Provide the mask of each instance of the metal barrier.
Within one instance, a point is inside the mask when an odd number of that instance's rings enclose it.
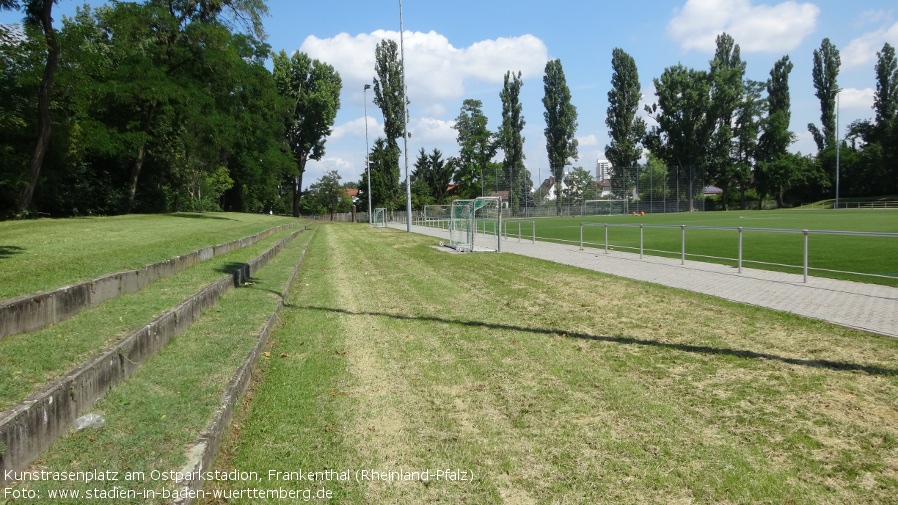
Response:
[[[584,228],[592,226],[604,226],[604,250],[607,255],[610,247],[609,236],[609,228],[615,227],[626,228],[639,228],[639,251],[640,259],[644,258],[645,251],[644,232],[645,228],[681,229],[680,251],[653,250],[657,252],[672,254],[679,253],[681,264],[685,264],[687,255],[686,248],[686,229],[705,230],[737,231],[738,235],[738,257],[734,258],[693,254],[688,255],[693,256],[726,260],[736,260],[738,270],[741,274],[744,261],[743,254],[743,235],[745,231],[797,234],[803,234],[803,263],[800,267],[803,274],[803,282],[807,282],[809,271],[809,235],[829,235],[871,237],[888,237],[898,239],[898,233],[874,232],[839,231],[822,230],[736,227],[669,225],[622,224],[606,223],[580,222],[580,250],[584,250]],[[897,276],[818,268],[817,270],[846,274],[893,279],[898,279]],[[760,261],[750,261],[754,263],[795,268],[799,266],[779,263],[772,263]]]
[[[508,241],[508,227],[509,223],[518,224],[518,242],[520,243],[522,240],[522,224],[530,222],[531,226],[531,237],[532,243],[536,243],[536,239],[535,228],[536,221],[534,220],[513,219],[503,220],[502,226],[503,230],[503,237]]]

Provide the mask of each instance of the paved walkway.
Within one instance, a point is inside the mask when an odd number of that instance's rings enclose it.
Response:
[[[648,256],[640,259],[638,254],[587,248],[581,252],[578,246],[526,240],[509,239],[501,242],[502,251],[580,267],[614,275],[712,295],[729,300],[783,311],[893,337],[898,337],[898,288],[810,276],[805,284],[801,275],[745,268],[739,274],[736,267],[687,260],[683,265],[679,259]],[[448,240],[448,231],[416,226],[411,231]],[[403,230],[407,229],[405,224],[394,226]]]

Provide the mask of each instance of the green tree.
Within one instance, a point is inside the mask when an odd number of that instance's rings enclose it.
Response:
[[[274,77],[279,93],[293,102],[293,113],[286,130],[286,140],[295,160],[296,168],[293,184],[293,215],[298,217],[303,175],[308,159],[319,160],[325,155],[325,143],[331,132],[340,104],[340,92],[342,88],[342,81],[339,74],[332,66],[297,51],[289,58],[284,50],[273,56]]]
[[[582,205],[584,200],[596,199],[595,182],[590,171],[586,170],[581,167],[574,167],[571,171],[566,174],[564,179],[565,187],[562,192],[562,195],[568,203]]]
[[[711,120],[715,122],[707,177],[723,190],[722,200],[726,206],[734,183],[738,180],[748,180],[744,173],[750,170],[751,159],[743,163],[736,138],[742,135],[735,131],[738,126],[736,118],[741,115],[740,108],[744,108],[747,99],[744,79],[746,64],[741,58],[740,47],[729,34],[723,33],[717,37],[715,55],[710,64],[709,78],[711,85]],[[750,127],[752,115],[742,116],[742,120],[750,120],[742,126]]]
[[[375,59],[374,96],[373,101],[381,110],[384,120],[385,142],[377,152],[380,157],[379,174],[371,176],[372,186],[372,195],[390,195],[399,190],[399,163],[400,151],[397,140],[404,135],[405,127],[407,101],[404,101],[402,63],[399,57],[398,44],[392,40],[381,40],[375,48]],[[386,200],[380,202],[392,208],[398,204],[390,200],[389,205]],[[396,177],[395,181],[386,178],[387,173]],[[385,167],[387,162],[395,165],[395,169]],[[384,184],[387,186],[375,188],[375,184]],[[392,160],[386,160],[385,155],[393,156]]]
[[[348,212],[351,208],[351,199],[343,185],[340,184],[341,177],[336,170],[328,170],[314,183],[309,188],[312,209],[314,209],[316,214],[329,214],[331,220],[336,212]]]
[[[612,53],[612,88],[608,93],[609,106],[607,110],[605,123],[609,129],[610,144],[605,147],[605,155],[612,166],[611,180],[613,187],[626,187],[625,174],[627,169],[636,166],[642,155],[641,142],[646,133],[646,125],[643,119],[636,115],[642,95],[636,63],[632,57],[620,48],[615,48]]]
[[[40,26],[43,33],[46,50],[46,58],[37,98],[37,136],[27,170],[28,175],[26,184],[18,196],[16,206],[18,213],[23,213],[29,209],[49,145],[52,131],[51,98],[53,82],[58,63],[60,50],[57,40],[56,31],[52,25],[52,8],[57,0],[32,0],[22,3],[17,0],[0,0],[0,10],[17,10],[24,7],[26,25]]]
[[[787,160],[779,161],[788,155],[788,148],[795,140],[795,134],[788,129],[791,120],[789,78],[793,65],[787,56],[783,56],[770,71],[770,77],[766,83],[767,95],[767,116],[761,121],[761,132],[758,143],[757,154],[758,163],[755,174],[759,197],[763,199],[764,195],[774,195],[779,205],[784,205],[783,198],[786,191],[792,186],[799,176],[793,168],[801,165]]]
[[[808,129],[814,137],[819,152],[835,146],[837,133],[835,112],[837,96],[840,90],[837,81],[841,63],[840,54],[837,48],[832,44],[828,38],[824,38],[819,49],[815,49],[813,55],[813,69],[812,73],[816,96],[820,102],[821,112],[822,133],[813,123],[808,123]]]
[[[447,192],[453,178],[455,168],[452,160],[443,160],[440,149],[434,149],[429,155],[421,148],[414,166],[414,170],[412,174],[413,181],[413,196],[417,196],[419,203],[427,200],[427,204],[444,204],[448,201]]]
[[[646,106],[646,111],[657,123],[646,136],[647,147],[670,167],[675,167],[679,187],[684,187],[690,210],[694,210],[694,202],[697,193],[704,184],[705,173],[712,155],[712,142],[717,120],[712,114],[711,89],[711,80],[708,72],[685,68],[679,64],[665,70],[660,78],[654,78],[657,102]]]
[[[876,128],[874,136],[880,145],[886,180],[881,190],[898,192],[898,61],[894,47],[886,42],[881,51],[877,52],[878,59],[875,67],[876,79],[876,90],[874,98],[874,105]]]
[[[504,152],[502,168],[505,179],[509,181],[510,195],[512,212],[517,214],[525,190],[524,161],[525,157],[523,149],[525,139],[521,134],[526,123],[522,114],[522,105],[520,101],[520,92],[523,84],[520,71],[516,75],[508,71],[504,78],[504,84],[500,96],[502,104],[502,123],[497,134],[498,147]]]
[[[488,119],[482,112],[482,104],[481,100],[466,99],[463,103],[459,114],[453,127],[457,132],[457,139],[460,150],[458,158],[460,165],[458,169],[456,180],[459,185],[459,191],[462,196],[468,198],[485,195],[485,173],[491,160],[496,153],[498,148],[494,135],[487,127]]]
[[[552,174],[555,178],[556,195],[562,195],[561,186],[564,175],[564,167],[574,160],[578,159],[578,143],[575,137],[577,126],[577,109],[571,102],[571,94],[567,84],[560,60],[556,59],[548,61],[545,67],[543,104],[545,108],[544,116],[546,123],[545,134],[549,165]],[[556,197],[556,214],[561,215],[561,199]]]
[[[371,192],[372,208],[381,208],[396,209],[400,205],[401,189],[399,182],[399,167],[396,161],[398,157],[398,147],[390,145],[385,138],[378,138],[374,142],[369,158],[369,171],[371,179]],[[359,188],[367,188],[367,174],[363,174]]]

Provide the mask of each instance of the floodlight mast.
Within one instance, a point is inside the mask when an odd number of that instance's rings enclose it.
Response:
[[[402,6],[402,0],[399,0],[400,18],[400,53],[402,74],[401,78],[402,92],[402,104],[404,111],[403,137],[404,143],[405,174],[406,188],[407,226],[407,232],[411,232],[412,228],[411,185],[408,168],[408,142],[407,144],[408,134],[407,128],[408,120],[408,112],[405,79],[404,46]]]

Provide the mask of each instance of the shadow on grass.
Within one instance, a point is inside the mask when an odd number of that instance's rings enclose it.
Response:
[[[342,309],[310,306],[296,307],[292,308],[332,312],[351,315],[385,317],[399,320],[416,321],[426,321],[470,327],[486,327],[492,329],[525,332],[547,335],[561,335],[570,338],[627,345],[647,346],[692,353],[735,357],[747,359],[764,359],[794,365],[838,371],[855,371],[880,376],[898,376],[898,369],[828,360],[801,359],[754,351],[686,344],[669,343],[623,336],[600,336],[571,332],[561,329],[528,328],[511,325],[474,321],[452,320],[429,316],[407,316],[394,314],[373,312],[355,312]]]
[[[24,248],[16,246],[6,246],[0,245],[0,259],[4,259],[18,254],[22,254],[25,250]]]
[[[236,219],[231,218],[222,216],[210,215],[205,214],[201,213],[174,213],[169,215],[173,217],[185,218],[194,219],[206,219],[223,220],[227,220],[236,221]]]

